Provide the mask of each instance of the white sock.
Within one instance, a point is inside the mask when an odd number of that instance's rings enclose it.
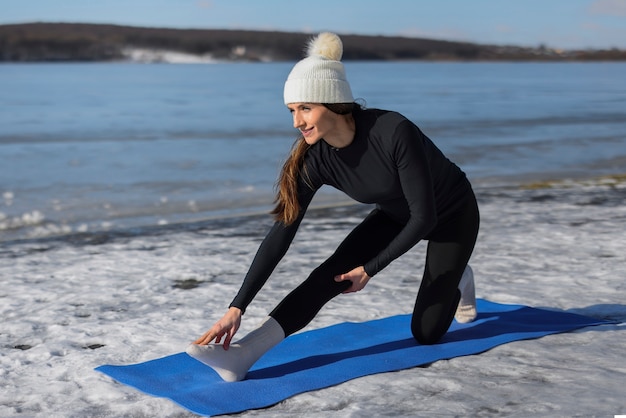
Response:
[[[245,336],[240,340],[231,344],[228,350],[224,350],[223,345],[219,344],[200,345],[192,344],[186,350],[187,354],[207,365],[212,368],[227,382],[233,382],[243,380],[250,367],[263,355],[273,347],[284,339],[285,335],[283,329],[275,319],[268,316],[266,320],[257,328]]]
[[[455,315],[455,319],[460,323],[466,323],[471,322],[477,317],[476,304],[475,289],[473,272],[470,266],[468,264],[464,271],[458,287],[461,293],[461,297]]]

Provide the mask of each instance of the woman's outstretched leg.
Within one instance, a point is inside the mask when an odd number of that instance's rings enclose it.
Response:
[[[231,344],[229,349],[225,351],[221,344],[197,345],[192,344],[187,350],[188,354],[214,369],[223,379],[230,382],[242,380],[251,366],[266,352],[289,335],[301,329],[309,323],[326,303],[349,287],[349,282],[335,282],[334,277],[363,264],[378,253],[392,240],[403,227],[375,209],[369,216],[350,233],[330,258],[312,272],[304,282],[288,295],[282,301],[259,327],[238,341]]]
[[[330,300],[350,287],[351,282],[336,282],[333,277],[347,272],[358,266],[363,265],[385,248],[402,229],[402,225],[396,222],[380,211],[376,209],[369,214],[344,240],[331,257],[313,271],[307,279],[283,299],[269,315],[278,321],[287,335],[293,334],[310,323],[322,307]]]

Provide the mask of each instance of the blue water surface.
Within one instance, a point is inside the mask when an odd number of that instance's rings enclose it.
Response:
[[[197,65],[110,63],[74,64],[0,64],[0,241],[56,231],[59,225],[69,231],[177,222],[268,209],[273,198],[273,188],[278,170],[297,134],[282,99],[283,82],[294,63],[222,63]],[[536,179],[599,175],[626,171],[626,63],[502,63],[346,62],[346,70],[355,96],[368,106],[396,110],[411,118],[449,157],[463,168],[475,185],[487,187]],[[330,190],[319,194],[319,204],[344,198]]]

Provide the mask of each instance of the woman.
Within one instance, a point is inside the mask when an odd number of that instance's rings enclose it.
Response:
[[[323,33],[309,43],[308,57],[297,63],[290,73],[284,87],[284,101],[293,116],[294,126],[302,132],[280,174],[276,207],[273,211],[276,221],[261,245],[240,290],[222,319],[188,348],[189,355],[214,368],[226,382],[244,379],[249,368],[267,351],[286,337],[305,327],[329,300],[341,293],[356,292],[364,288],[371,278],[423,239],[428,241],[425,269],[412,316],[411,332],[420,344],[434,344],[445,334],[455,316],[460,322],[469,322],[476,316],[473,276],[468,264],[478,233],[479,215],[475,197],[465,174],[454,164],[411,122],[398,113],[373,109],[363,109],[355,103],[340,60],[343,52],[341,40],[335,34]],[[230,344],[240,325],[243,313],[286,252],[316,191],[324,184],[333,186],[360,202],[376,204],[376,208],[345,239],[330,258],[318,267],[272,311],[261,325],[236,343]]]

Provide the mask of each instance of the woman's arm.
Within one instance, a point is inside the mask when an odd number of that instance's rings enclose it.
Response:
[[[261,244],[239,291],[225,315],[193,343],[204,345],[214,340],[218,344],[224,337],[224,350],[228,348],[233,337],[239,328],[242,316],[249,304],[263,286],[276,266],[287,251],[304,216],[306,210],[315,192],[311,191],[310,196],[304,195],[303,205],[300,214],[295,222],[287,226],[278,221],[273,225]]]
[[[267,234],[260,246],[238,293],[230,305],[230,307],[238,307],[243,313],[268,279],[275,268],[287,251],[296,233],[304,214],[303,210],[293,225],[286,226],[280,222],[275,222]]]
[[[392,242],[376,257],[365,264],[364,268],[368,276],[372,277],[427,236],[436,224],[437,218],[433,180],[430,169],[429,154],[425,144],[428,139],[424,137],[417,127],[406,119],[398,125],[393,133],[392,154],[397,168],[401,186],[409,211],[409,217],[405,226]]]

